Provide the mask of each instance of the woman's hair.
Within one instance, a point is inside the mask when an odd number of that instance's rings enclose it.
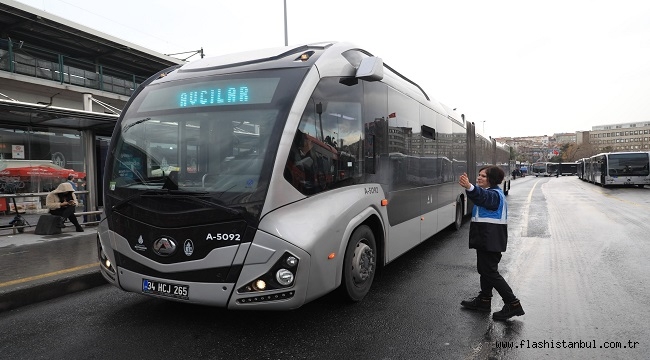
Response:
[[[499,185],[503,180],[505,176],[505,175],[504,171],[500,168],[494,165],[488,165],[490,166],[485,166],[480,169],[479,172],[485,170],[488,182],[489,182],[491,188],[492,187]]]

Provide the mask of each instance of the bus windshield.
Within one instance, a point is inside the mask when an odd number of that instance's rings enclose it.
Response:
[[[623,153],[621,154],[610,154],[608,164],[610,176],[649,176],[648,161],[649,157],[647,153]]]
[[[231,205],[253,201],[252,194],[266,191],[270,169],[265,169],[264,164],[272,164],[281,132],[293,98],[305,72],[304,68],[253,72],[233,75],[204,77],[180,81],[171,81],[148,86],[136,99],[122,120],[116,137],[115,152],[109,156],[109,170],[106,175],[108,192],[122,198],[132,192],[161,189],[192,193],[206,194],[219,199],[220,203]]]

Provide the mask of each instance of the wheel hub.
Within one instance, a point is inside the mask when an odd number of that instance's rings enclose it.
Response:
[[[375,266],[374,256],[372,248],[366,244],[362,242],[358,243],[354,253],[352,268],[352,277],[356,283],[361,283],[367,280],[372,274],[374,270]]]

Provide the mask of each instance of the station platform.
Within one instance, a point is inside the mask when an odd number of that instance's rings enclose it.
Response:
[[[65,295],[74,292],[83,290],[106,283],[99,271],[99,263],[97,259],[97,224],[82,225],[84,232],[76,232],[75,227],[70,224],[62,229],[62,233],[53,235],[39,235],[33,234],[40,214],[21,214],[30,225],[21,233],[7,227],[0,228],[0,312]],[[13,219],[14,214],[0,216],[0,224],[5,225]]]

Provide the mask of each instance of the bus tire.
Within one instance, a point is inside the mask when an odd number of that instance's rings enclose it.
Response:
[[[457,231],[461,229],[463,218],[463,207],[461,202],[457,200],[456,202],[455,219],[454,223],[451,226],[452,230]]]
[[[377,249],[374,235],[370,228],[366,225],[360,225],[352,234],[348,242],[343,262],[342,280],[340,290],[344,298],[350,301],[355,302],[361,301],[369,291],[375,275],[377,263]]]

